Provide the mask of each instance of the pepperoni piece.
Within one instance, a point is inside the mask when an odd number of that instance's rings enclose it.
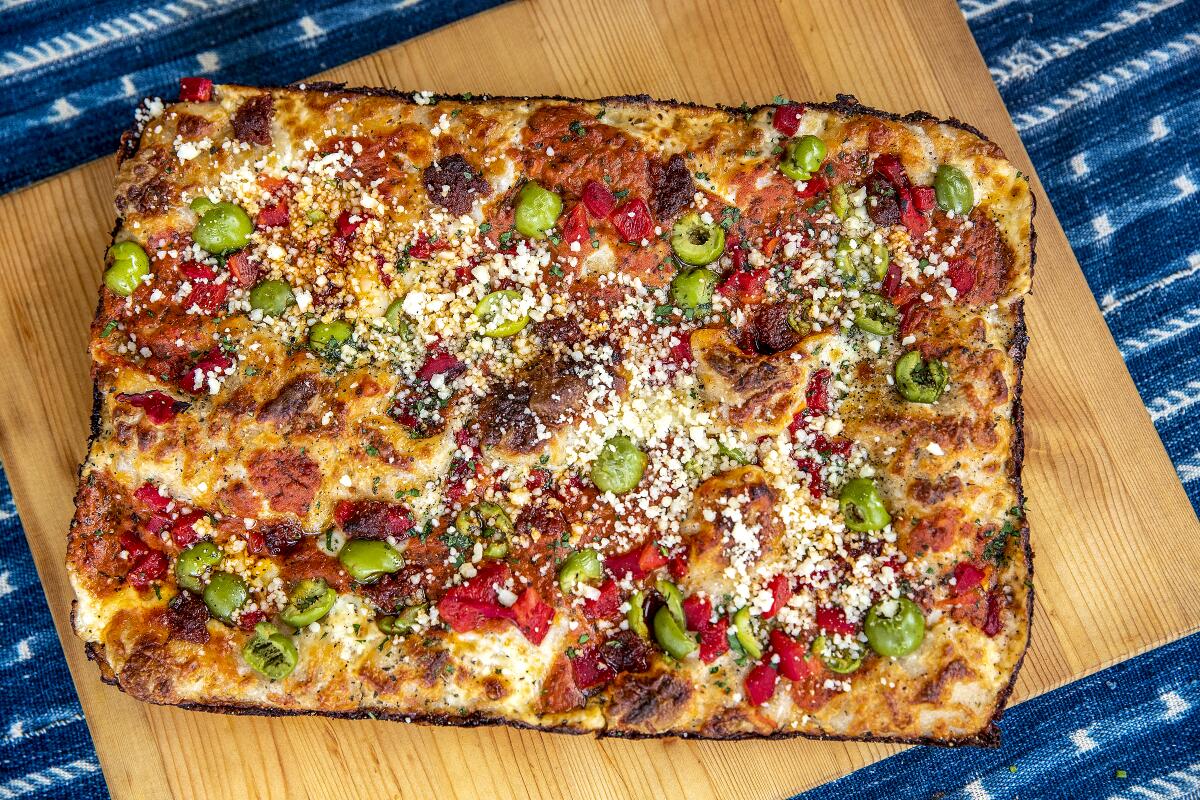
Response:
[[[423,171],[423,184],[431,202],[444,207],[456,217],[469,213],[475,200],[489,196],[492,188],[480,171],[474,169],[461,154],[454,154],[433,163]]]
[[[231,124],[235,138],[241,141],[262,145],[270,145],[272,140],[270,127],[273,115],[273,97],[267,93],[245,100],[232,117]]]
[[[664,166],[653,160],[650,165],[650,178],[653,190],[654,213],[657,219],[667,222],[671,221],[679,212],[691,202],[696,190],[692,175],[682,155],[677,153],[671,156]]]
[[[207,102],[212,98],[213,88],[213,82],[210,78],[198,77],[185,77],[180,79],[179,100],[183,102]]]
[[[585,185],[582,192],[582,200],[587,209],[593,216],[602,219],[607,219],[616,207],[617,203],[616,197],[607,186],[599,181],[593,179],[588,181]]]
[[[650,236],[653,230],[653,220],[646,202],[640,198],[636,198],[627,202],[614,210],[611,216],[611,221],[623,241],[633,243],[639,243]]]
[[[805,107],[800,104],[789,103],[784,105],[777,106],[773,114],[772,123],[774,128],[789,137],[794,136],[798,131],[800,123],[800,117],[804,114]]]

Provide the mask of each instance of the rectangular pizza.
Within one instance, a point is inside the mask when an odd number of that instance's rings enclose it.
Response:
[[[113,232],[90,341],[95,400],[90,448],[81,472],[66,562],[76,595],[72,624],[106,681],[147,702],[235,713],[312,713],[457,725],[500,724],[606,736],[819,737],[989,745],[1028,643],[1032,606],[1031,560],[1021,492],[1023,300],[1031,285],[1034,201],[1027,178],[977,131],[959,122],[877,112],[844,95],[834,102],[713,108],[635,96],[590,100],[406,94],[325,84],[264,89],[184,79],[179,102],[146,101],[119,152]]]

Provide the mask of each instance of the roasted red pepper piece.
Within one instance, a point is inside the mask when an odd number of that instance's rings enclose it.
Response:
[[[587,212],[583,204],[577,204],[568,214],[563,226],[563,239],[568,243],[589,241],[589,236]]]
[[[623,241],[633,243],[639,243],[652,235],[654,225],[653,218],[645,201],[639,197],[625,203],[613,211],[609,218]]]
[[[526,588],[512,608],[515,623],[528,640],[535,645],[541,644],[548,632],[550,623],[553,619],[555,613],[553,607],[545,603],[536,589],[531,586]]]
[[[902,279],[902,271],[898,263],[892,262],[889,266],[882,285],[883,294],[890,299],[894,300],[895,296],[901,285]]]
[[[604,661],[601,645],[594,645],[586,648],[575,657],[570,659],[575,685],[583,691],[606,683],[614,677],[614,673]]]
[[[778,658],[778,665],[779,673],[790,680],[795,681],[801,680],[809,675],[811,671],[807,658],[806,649],[795,640],[788,636],[781,629],[773,629],[770,634],[770,644],[771,650]]]
[[[901,307],[901,322],[898,330],[902,336],[907,335],[919,329],[925,322],[931,314],[930,309],[919,298],[911,300]]]
[[[796,196],[801,199],[814,197],[827,191],[829,187],[827,179],[822,175],[816,175],[806,181],[804,189],[796,191]]]
[[[198,77],[185,77],[180,79],[179,100],[185,102],[207,102],[212,98],[213,88],[213,82],[210,78]]]
[[[699,657],[703,663],[710,663],[729,649],[728,634],[728,621],[723,617],[719,617],[716,621],[712,621],[712,609],[710,601],[697,595],[691,595],[684,600],[682,605],[687,629],[699,634],[700,638]]]
[[[364,220],[361,215],[352,215],[350,211],[344,209],[335,220],[335,230],[338,237],[348,240],[354,236]]]
[[[744,685],[747,697],[751,705],[758,706],[763,704],[770,700],[774,693],[778,682],[778,673],[766,663],[760,663],[751,669],[745,678]]]
[[[192,511],[176,518],[171,525],[170,534],[173,541],[180,548],[186,547],[196,541],[199,537],[194,528],[194,523],[205,517],[204,511]]]
[[[223,375],[233,364],[232,359],[218,347],[214,347],[189,370],[185,372],[179,384],[184,390],[195,393],[203,393],[208,391],[207,382],[210,375]]]
[[[975,588],[982,582],[985,572],[970,562],[960,562],[955,568],[953,576],[955,580],[953,591],[954,596],[963,596]]]
[[[812,373],[807,384],[806,393],[807,409],[816,414],[825,414],[830,411],[829,388],[831,377],[831,371],[825,368],[821,368]]]
[[[497,587],[509,578],[509,568],[503,564],[489,564],[479,570],[476,576],[460,585],[450,588],[438,603],[439,616],[457,632],[473,631],[490,619],[502,619],[515,620],[515,612],[499,603],[496,592]]]
[[[172,498],[161,493],[157,487],[150,483],[145,483],[134,492],[134,496],[137,500],[159,512],[165,512],[172,502]]]
[[[725,295],[734,297],[744,302],[750,303],[761,299],[766,281],[769,276],[769,268],[763,267],[758,269],[750,270],[738,269],[730,273],[718,286],[718,291]]]
[[[836,607],[821,607],[816,610],[816,624],[818,629],[829,633],[847,635],[853,635],[858,628],[848,621],[843,609]]]
[[[779,574],[772,578],[768,586],[773,598],[772,607],[763,615],[766,619],[773,617],[783,609],[794,594],[790,576]]]
[[[618,612],[621,604],[620,591],[615,581],[611,579],[601,584],[599,588],[600,596],[594,599],[589,599],[584,602],[584,612],[586,617],[593,620],[613,618]]]
[[[809,477],[809,485],[811,493],[816,497],[823,497],[826,491],[826,487],[821,473],[820,464],[814,459],[807,457],[795,458],[798,469]]]
[[[976,273],[970,262],[964,258],[957,258],[950,263],[946,275],[957,294],[956,299],[971,291],[976,282]]]
[[[289,206],[286,198],[282,198],[275,203],[262,207],[256,217],[256,228],[261,229],[274,228],[287,226],[289,222]]]
[[[226,266],[238,288],[250,288],[257,283],[259,268],[257,263],[251,260],[246,251],[242,250],[227,257]]]
[[[803,114],[805,109],[803,105],[790,103],[777,106],[772,117],[772,124],[774,128],[789,137],[795,136],[799,128],[800,118]]]
[[[161,391],[153,390],[136,394],[122,393],[117,395],[117,399],[134,407],[142,409],[146,417],[155,424],[162,424],[171,420],[180,412],[188,407],[188,403],[180,401]]]
[[[936,202],[935,188],[927,186],[913,186],[911,189],[911,195],[914,207],[919,212],[924,213],[931,210],[934,206]]]
[[[452,355],[440,349],[432,352],[417,373],[417,378],[422,381],[427,382],[435,375],[445,373],[459,371],[466,366]]]
[[[582,192],[582,200],[588,211],[594,216],[601,219],[607,219],[616,207],[617,203],[615,195],[601,181],[589,180],[585,185]]]

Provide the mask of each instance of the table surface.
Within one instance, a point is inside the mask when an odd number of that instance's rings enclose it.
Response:
[[[112,794],[117,798],[602,797],[781,798],[893,753],[890,745],[802,741],[741,743],[597,740],[506,729],[455,730],[366,721],[229,717],[143,705],[100,683],[69,627],[71,590],[62,565],[76,472],[86,446],[90,401],[86,336],[113,218],[110,157],[0,199],[0,451]],[[330,71],[319,77],[364,85],[457,92],[592,96],[635,93],[705,102],[766,102],[774,95],[825,100],[842,91],[876,107],[959,117],[985,131],[1030,175],[1033,171],[959,11],[951,0],[827,3],[618,0],[601,4],[526,0],[499,8]],[[1027,440],[1025,482],[1034,542],[1038,603],[1031,649],[1014,696],[1018,701],[1200,628],[1200,528],[1055,217],[1034,177],[1039,199],[1036,290],[1028,305],[1031,342],[1025,376]]]

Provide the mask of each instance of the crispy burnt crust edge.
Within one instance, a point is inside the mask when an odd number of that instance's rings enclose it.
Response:
[[[749,732],[720,735],[686,732],[651,733],[605,728],[594,731],[568,725],[543,725],[479,713],[458,716],[422,713],[403,713],[366,708],[355,711],[331,711],[316,709],[287,709],[262,704],[170,703],[143,697],[137,698],[152,704],[221,714],[275,717],[316,716],[345,719],[372,719],[464,728],[505,726],[517,729],[631,740],[672,738],[716,741],[805,739],[831,741],[856,741],[949,747],[969,746],[999,748],[1001,737],[997,723],[1003,715],[1028,652],[1032,631],[1035,594],[1033,583],[1033,557],[1022,476],[1025,451],[1023,394],[1024,366],[1029,340],[1025,316],[1025,300],[1016,301],[1016,320],[1008,349],[1017,373],[1010,419],[1014,429],[1009,479],[1013,482],[1022,516],[1020,548],[1025,562],[1027,596],[1024,644],[1006,685],[998,692],[991,716],[975,734],[959,738],[880,736],[866,735],[854,736],[796,731],[777,731],[767,734]],[[645,94],[608,96],[590,99],[554,95],[521,97],[497,95],[471,95],[433,94],[432,101],[450,100],[467,103],[543,100],[584,103],[607,103],[723,111],[732,114],[750,116],[772,105],[735,107],[722,104],[706,105],[685,101],[655,99]],[[893,122],[942,124],[960,130],[997,147],[1007,161],[1004,151],[979,129],[954,117],[942,119],[920,109],[904,115],[864,106],[853,95],[837,94],[833,102],[802,104],[808,107],[839,114],[870,116]],[[413,105],[412,92],[376,87],[349,87],[340,83],[320,81],[280,86],[253,87],[229,84],[244,89],[326,92],[393,99]],[[102,682],[129,693],[107,661],[102,643],[83,642],[87,658],[96,662]],[[78,469],[79,482],[101,427],[102,395],[98,383],[93,378],[93,404],[88,451]],[[116,155],[118,166],[137,153],[141,145],[141,129],[129,129],[122,134]],[[1036,228],[1037,196],[1030,185],[1030,294],[1036,263]],[[111,244],[124,222],[118,218],[109,239]],[[71,614],[73,631],[77,601],[73,599]],[[78,524],[73,517],[71,531]]]

